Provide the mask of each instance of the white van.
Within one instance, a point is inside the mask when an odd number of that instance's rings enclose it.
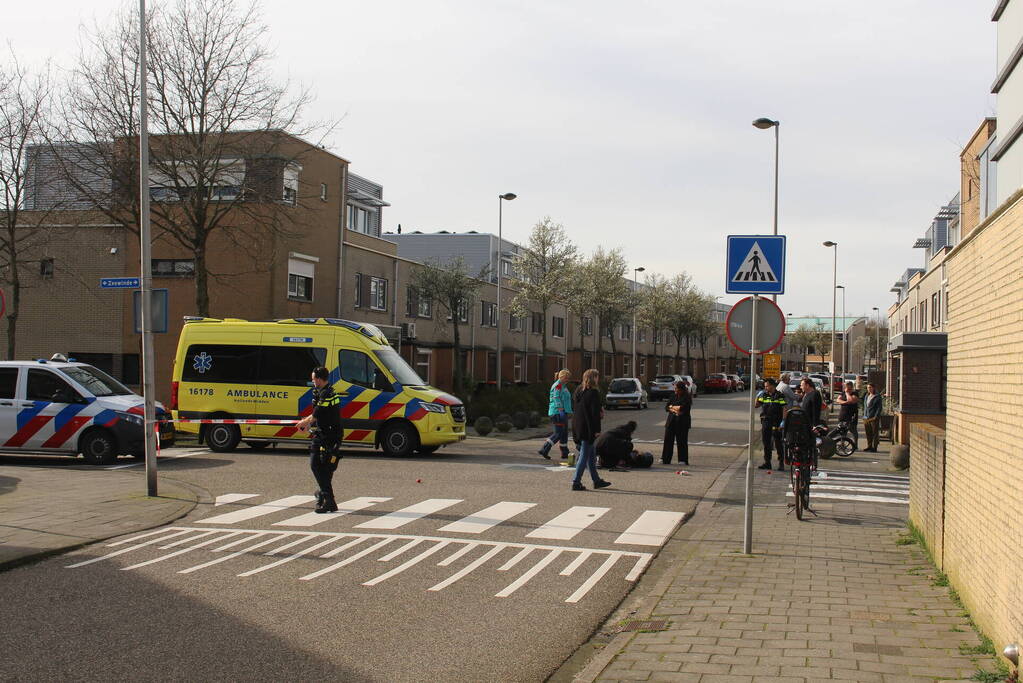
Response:
[[[102,371],[90,365],[70,360],[58,354],[50,360],[22,361],[0,361],[0,452],[29,452],[77,456],[80,452],[88,463],[97,465],[110,464],[121,454],[144,457],[144,402],[142,398]],[[173,443],[174,433],[172,424],[164,422],[160,428],[160,440],[163,447]],[[170,418],[162,405],[157,404],[156,419]]]

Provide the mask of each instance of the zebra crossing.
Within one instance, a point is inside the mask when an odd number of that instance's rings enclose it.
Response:
[[[902,505],[909,505],[909,476],[841,470],[818,470],[813,477],[810,490],[811,500],[830,500],[850,502],[884,503]],[[790,489],[785,496],[794,497]]]
[[[678,511],[644,510],[614,538],[614,548],[594,548],[546,543],[570,542],[611,512],[610,507],[570,506],[544,523],[517,525],[514,530],[529,529],[522,540],[506,540],[508,528],[500,539],[485,537],[520,515],[536,508],[537,502],[501,501],[451,521],[447,515],[435,533],[451,536],[404,534],[400,530],[411,523],[432,524],[431,516],[465,505],[464,499],[430,498],[364,519],[367,511],[393,498],[380,496],[363,496],[340,502],[337,514],[293,513],[315,500],[313,496],[293,495],[263,502],[261,494],[231,493],[218,496],[214,506],[244,504],[236,509],[197,520],[190,526],[166,527],[107,544],[108,553],[69,564],[68,569],[78,569],[131,554],[139,560],[119,569],[125,572],[168,562],[175,574],[190,575],[216,567],[227,568],[231,560],[244,565],[235,577],[242,579],[278,570],[300,559],[307,562],[297,581],[316,581],[356,563],[364,569],[397,560],[401,563],[360,583],[367,588],[378,585],[434,558],[436,568],[452,567],[455,572],[423,588],[429,592],[441,592],[477,571],[510,572],[521,565],[529,567],[492,597],[507,599],[546,570],[551,577],[571,577],[584,567],[591,573],[563,601],[570,604],[579,602],[620,563],[627,582],[636,582],[654,556],[635,547],[655,548],[664,544],[686,516]],[[344,530],[321,530],[326,521],[347,526]],[[364,521],[349,525],[344,519],[356,511]],[[255,520],[268,523],[268,528],[244,528]],[[206,553],[196,564],[187,556]],[[253,561],[268,559],[252,567]]]

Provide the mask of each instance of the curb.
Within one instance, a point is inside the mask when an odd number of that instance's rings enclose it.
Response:
[[[627,618],[643,620],[649,618],[660,599],[670,586],[675,577],[669,567],[681,567],[685,562],[674,562],[666,569],[655,573],[654,566],[666,548],[675,543],[678,535],[690,522],[693,518],[706,516],[733,476],[748,460],[748,446],[739,453],[735,460],[720,472],[702,497],[685,515],[672,539],[660,549],[651,562],[650,568],[616,608],[558,669],[548,677],[547,681],[571,681],[575,683],[592,683],[631,640],[636,633],[619,633],[599,649],[594,648],[594,636],[604,631],[607,625]],[[696,540],[705,535],[708,529],[700,529],[687,540]],[[588,648],[593,653],[580,663],[576,661]],[[650,591],[642,590],[653,581]]]
[[[137,528],[130,531],[123,531],[56,548],[51,548],[10,560],[0,562],[0,573],[4,572],[23,566],[36,563],[51,557],[75,551],[110,539],[153,529],[170,523],[187,516],[195,510],[199,503],[211,499],[210,493],[197,486],[176,479],[168,478],[164,482],[172,482],[192,494],[193,498],[179,510],[164,516],[160,521]]]

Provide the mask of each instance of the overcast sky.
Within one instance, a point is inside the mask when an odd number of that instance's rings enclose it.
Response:
[[[787,293],[778,301],[786,313],[830,315],[831,253],[821,241],[839,241],[838,281],[846,286],[849,316],[892,304],[891,285],[908,266],[922,266],[923,252],[911,248],[941,206],[959,191],[959,151],[985,116],[994,115],[995,36],[991,4],[945,0],[788,0],[644,1],[376,0],[372,2],[268,0],[262,5],[280,71],[312,87],[317,96],[310,119],[345,117],[327,146],[352,162],[352,171],[383,184],[391,208],[384,210],[384,230],[497,230],[497,196],[508,191],[520,196],[505,206],[505,237],[524,242],[532,225],[546,214],[563,224],[584,253],[599,245],[622,248],[631,264],[670,276],[683,269],[712,294],[723,294],[725,235],[771,233],[774,133],[753,128],[751,120],[764,115],[781,121],[780,228],[789,245]],[[113,0],[52,0],[43,6],[17,2],[5,8],[1,32],[23,59],[68,65],[75,58],[80,24],[104,19],[121,4]]]

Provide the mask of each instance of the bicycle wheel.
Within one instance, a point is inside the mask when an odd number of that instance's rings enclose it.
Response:
[[[844,457],[850,457],[856,450],[856,446],[850,437],[842,437],[835,440],[835,450],[838,455]]]
[[[802,467],[799,467],[793,475],[793,492],[795,500],[795,511],[797,519],[801,521],[803,518],[803,500],[801,479],[803,475],[802,471]]]
[[[804,466],[801,475],[801,489],[802,509],[809,509],[809,501],[810,481],[811,475],[809,466]]]

